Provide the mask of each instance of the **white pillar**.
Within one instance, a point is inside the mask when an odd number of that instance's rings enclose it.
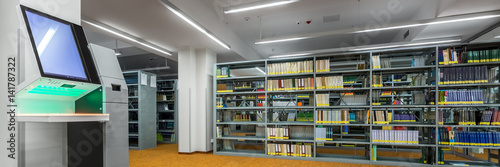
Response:
[[[212,97],[213,65],[216,61],[216,55],[213,51],[206,49],[195,49],[190,47],[180,48],[178,53],[179,73],[179,83],[179,102],[178,113],[179,128],[178,135],[179,152],[184,153],[189,153],[197,151],[210,151],[212,148],[211,142],[212,132]]]

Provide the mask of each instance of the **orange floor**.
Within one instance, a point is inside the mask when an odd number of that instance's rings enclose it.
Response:
[[[177,154],[177,144],[159,144],[157,148],[145,150],[130,150],[129,153],[130,160],[129,161],[131,167],[154,167],[177,166],[185,166],[189,167],[194,166],[205,166],[209,167],[226,166],[234,167],[241,166],[292,166],[312,166],[319,167],[326,166],[330,167],[334,166],[351,167],[367,167],[371,165],[365,165],[345,163],[324,162],[280,159],[266,158],[257,158],[247,157],[229,156],[213,155],[211,152],[209,153]],[[376,166],[375,164],[370,166]]]
[[[176,144],[159,144],[157,148],[145,150],[129,150],[129,162],[131,167],[154,167],[177,166],[207,166],[211,167],[218,166],[229,166],[233,167],[240,166],[313,166],[331,166],[354,167],[359,167],[378,166],[376,165],[365,165],[350,163],[342,163],[326,162],[312,161],[294,160],[267,158],[261,158],[245,157],[231,156],[213,155],[211,152],[207,153],[178,154]],[[389,151],[379,151],[377,155],[389,157],[405,157],[418,159],[420,157],[420,153],[401,152],[396,154],[395,152]],[[356,155],[363,155],[364,151],[353,152],[353,150],[341,150],[329,149],[327,153],[336,153]],[[465,160],[465,159],[452,155],[446,154],[444,159],[451,160]],[[477,158],[487,159],[487,154],[475,154]]]

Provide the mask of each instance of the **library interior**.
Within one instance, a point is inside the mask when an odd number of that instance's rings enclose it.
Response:
[[[500,25],[500,2],[496,0],[276,0],[10,0],[1,2],[0,57],[1,116],[0,138],[3,142],[0,154],[3,167],[127,167],[202,166],[491,166],[500,166]]]

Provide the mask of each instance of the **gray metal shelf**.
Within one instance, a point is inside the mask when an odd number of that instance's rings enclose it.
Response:
[[[218,137],[215,139],[219,139],[234,140],[267,140],[263,137],[251,136],[221,136],[223,137]]]
[[[215,94],[220,95],[239,95],[254,94],[263,94],[266,92],[262,91],[254,91],[252,92],[218,92]]]
[[[157,88],[152,86],[151,81],[152,76],[156,77],[155,74],[143,71],[133,71],[129,72],[125,72],[123,73],[125,80],[130,79],[134,83],[127,83],[130,92],[135,92],[127,99],[133,99],[134,105],[136,104],[133,109],[128,109],[128,111],[132,111],[137,114],[137,118],[132,121],[129,121],[129,125],[134,125],[137,129],[135,133],[135,131],[130,133],[129,136],[137,139],[137,141],[133,143],[129,143],[130,147],[128,148],[133,149],[142,150],[156,147],[156,129],[150,128],[155,126],[157,117],[156,113],[157,109],[156,100],[156,94]]]
[[[224,108],[215,108],[218,110],[257,110],[266,109],[266,107],[228,107]]]
[[[240,77],[230,77],[216,78],[216,80],[237,80],[252,79],[263,79],[266,77],[264,76],[242,76]]]
[[[158,119],[156,122],[156,133],[163,136],[164,139],[171,139],[173,134],[173,141],[156,141],[159,143],[164,143],[173,144],[177,143],[177,139],[178,137],[176,133],[178,130],[178,124],[177,120],[178,114],[177,110],[178,106],[177,107],[178,102],[177,101],[178,97],[177,92],[177,79],[171,79],[167,80],[158,80],[157,85],[158,89],[156,93],[159,95],[165,95],[167,99],[171,100],[159,100],[155,102],[159,106],[164,105],[168,105],[168,110],[163,109],[158,109],[156,113],[159,117],[162,115],[174,116],[172,119]],[[160,125],[165,123],[173,123],[173,129],[165,129],[165,127],[160,127]]]
[[[332,141],[324,141],[305,139],[279,140],[258,138],[257,140],[263,140],[263,150],[254,151],[242,150],[224,150],[216,149],[219,145],[213,142],[214,154],[219,155],[247,156],[269,158],[295,159],[304,160],[358,163],[381,165],[428,166],[424,164],[418,163],[417,159],[394,157],[396,158],[379,156],[376,161],[372,160],[372,154],[365,156],[354,156],[342,154],[326,154],[317,152],[317,143],[348,144],[357,144],[369,146],[370,154],[374,145],[381,145],[378,149],[387,151],[393,149],[401,150],[420,151],[417,147],[429,147],[433,148],[448,147],[438,145],[437,137],[429,141],[421,139],[425,135],[438,136],[438,131],[420,134],[419,144],[387,143],[374,143],[370,140],[357,139],[349,140],[356,137],[369,137],[374,128],[378,129],[383,126],[398,126],[415,127],[419,129],[446,127],[485,128],[500,128],[500,126],[486,125],[439,125],[435,122],[413,122],[382,124],[372,124],[374,114],[370,111],[370,124],[322,124],[314,122],[274,122],[252,123],[267,127],[272,126],[289,125],[298,126],[302,125],[313,126],[315,135],[317,126],[336,127],[348,126],[360,131],[353,134],[341,134],[337,130],[333,136],[343,138]],[[221,110],[262,110],[267,113],[274,109],[309,109],[313,110],[320,109],[368,109],[372,111],[377,110],[421,110],[432,109],[429,113],[425,112],[431,117],[425,119],[438,120],[438,115],[433,113],[441,108],[500,107],[500,104],[464,105],[394,105],[373,105],[371,93],[375,90],[389,91],[408,90],[433,90],[437,91],[449,88],[499,87],[500,83],[470,84],[448,85],[402,86],[411,83],[410,81],[396,81],[390,78],[384,84],[392,87],[373,87],[361,88],[359,83],[354,84],[354,88],[277,91],[269,91],[257,92],[267,96],[277,94],[294,94],[305,93],[313,95],[328,93],[357,92],[361,93],[366,92],[370,93],[366,105],[337,106],[317,106],[257,107],[240,107],[218,108],[214,107],[214,111]],[[435,71],[439,68],[486,65],[487,66],[500,66],[500,62],[457,64],[446,66],[437,64],[418,67],[401,67],[378,69],[351,70],[347,65],[341,67],[330,64],[331,72],[319,72],[292,74],[270,75],[255,77],[245,77],[223,78],[214,79],[214,85],[220,80],[253,79],[261,79],[265,81],[283,78],[298,78],[309,77],[314,78],[332,75],[352,76],[356,75],[368,77],[370,83],[372,75],[379,74],[414,73],[429,71]],[[213,65],[216,70],[218,65],[232,65],[236,66],[247,64],[253,65],[257,62],[266,69],[268,63],[287,62],[306,60],[330,59],[335,65],[338,56],[355,56],[360,55],[365,62],[372,62],[373,53],[385,56],[393,56],[397,54],[408,57],[408,53],[416,53],[424,55],[431,55],[440,51],[438,46],[423,46],[400,49],[393,49],[347,53],[341,53],[329,55],[313,56],[306,56],[298,58],[272,59],[218,64]],[[307,158],[299,157],[266,155],[267,143],[274,142],[312,142],[316,143],[313,148],[313,157]],[[404,97],[412,97],[411,93],[400,95],[380,96],[385,98]],[[213,135],[216,140],[229,139],[238,140],[242,137],[226,137],[216,138],[215,127]],[[431,56],[425,63],[430,64],[438,61],[438,56]],[[481,147],[453,146],[459,148],[485,148],[500,149],[500,147]],[[427,84],[435,82],[437,78],[429,78]],[[269,105],[272,99],[266,98],[264,105]],[[225,93],[217,93],[214,86],[214,97]],[[268,120],[269,115],[265,114],[264,120]],[[233,92],[228,94],[243,94],[240,92]],[[214,126],[226,123],[218,123],[214,121]],[[216,112],[213,113],[214,120],[216,120]],[[436,165],[439,158],[435,157]],[[435,149],[436,157],[439,151]],[[366,67],[373,67],[370,63]],[[316,111],[313,118],[317,118]],[[353,132],[350,128],[348,132]],[[239,124],[235,122],[230,124]]]
[[[218,122],[215,124],[220,125],[256,125],[265,124],[265,122],[249,121],[234,121],[230,122]]]

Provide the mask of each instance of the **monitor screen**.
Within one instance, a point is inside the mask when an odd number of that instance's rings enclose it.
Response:
[[[74,31],[73,24],[22,6],[22,10],[31,40],[42,76],[72,80],[83,81],[90,81],[88,75],[82,55],[81,49]]]

